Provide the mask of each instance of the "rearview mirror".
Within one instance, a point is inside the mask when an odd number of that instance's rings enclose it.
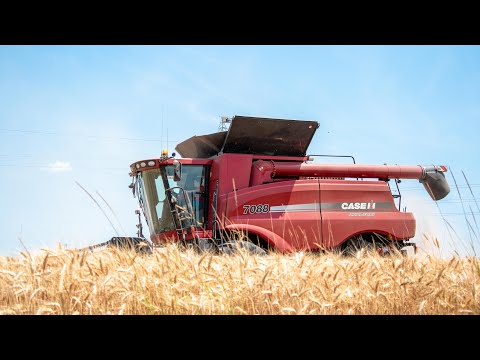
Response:
[[[136,176],[133,180],[132,178],[132,183],[128,186],[131,190],[132,188],[133,196],[134,198],[136,194],[135,188],[136,188],[135,184],[136,186]]]
[[[178,160],[174,160],[173,162],[174,172],[174,181],[177,182],[181,180],[182,174],[182,165]]]

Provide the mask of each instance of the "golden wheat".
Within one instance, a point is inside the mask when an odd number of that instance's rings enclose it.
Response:
[[[0,314],[240,314],[480,314],[480,265],[477,257],[442,259],[430,256],[400,256],[380,257],[373,254],[359,254],[355,257],[348,258],[333,254],[318,254],[301,252],[285,255],[274,253],[264,256],[254,256],[242,252],[234,256],[195,253],[191,250],[182,250],[173,245],[155,250],[153,255],[139,255],[133,252],[110,249],[92,253],[67,250],[45,250],[36,256],[24,251],[17,257],[0,257]]]

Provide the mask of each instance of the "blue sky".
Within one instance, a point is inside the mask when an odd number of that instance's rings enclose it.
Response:
[[[155,46],[0,46],[0,183],[2,240],[0,244],[0,255],[15,255],[25,247],[31,251],[55,247],[60,243],[72,247],[92,245],[110,239],[115,233],[108,221],[92,200],[76,183],[80,184],[100,202],[116,227],[130,235],[135,235],[137,203],[129,188],[129,165],[137,160],[159,156],[168,141],[170,153],[177,143],[195,135],[209,134],[217,131],[221,116],[237,115],[317,120],[320,124],[308,153],[354,155],[358,164],[447,165],[452,171],[446,174],[452,188],[448,197],[434,204],[417,180],[402,181],[402,205],[417,216],[417,238],[422,242],[422,234],[438,238],[442,253],[479,254],[479,209],[474,200],[480,201],[479,139],[480,101],[480,46],[474,46]],[[97,194],[106,200],[115,213],[116,219]],[[429,251],[439,251],[430,243],[422,244]],[[452,173],[459,186],[461,201],[454,184]],[[472,196],[463,176],[463,170],[471,186]],[[450,226],[441,219],[440,210]]]

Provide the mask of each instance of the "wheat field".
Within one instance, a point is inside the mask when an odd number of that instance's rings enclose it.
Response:
[[[319,254],[304,252],[289,254],[270,253],[266,256],[256,256],[241,252],[235,255],[200,254],[170,245],[156,249],[152,255],[140,255],[132,251],[109,249],[96,252],[83,252],[61,249],[40,251],[36,256],[27,251],[15,257],[0,257],[0,314],[86,314],[229,315],[256,314],[261,315],[384,314],[392,315],[411,314],[480,314],[480,263],[477,257],[454,257],[443,259],[432,256],[407,256],[395,255],[386,257],[360,252],[356,256],[347,258],[334,254]]]

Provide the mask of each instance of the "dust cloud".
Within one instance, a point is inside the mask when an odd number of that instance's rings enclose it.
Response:
[[[403,202],[402,207],[407,206],[407,212],[412,212],[416,219],[416,236],[410,241],[417,244],[417,256],[423,256],[429,255],[444,258],[462,255],[463,251],[462,246],[458,241],[443,219],[436,204],[430,197],[417,194],[409,193],[408,199],[402,198]]]

